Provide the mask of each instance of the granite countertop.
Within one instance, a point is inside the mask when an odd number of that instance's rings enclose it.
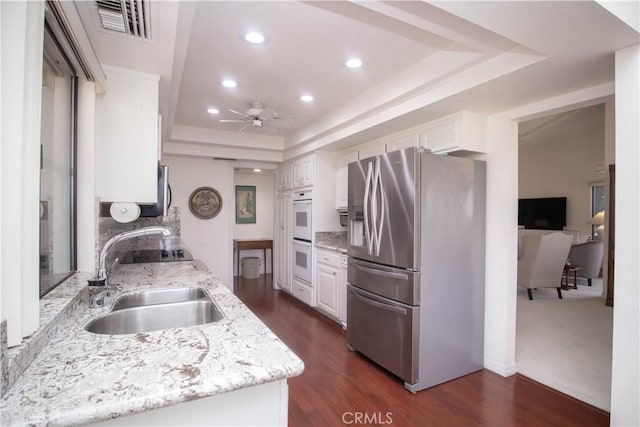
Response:
[[[315,246],[318,247],[331,250],[338,251],[345,254],[347,253],[347,238],[346,231],[341,231],[339,232],[316,232],[315,239]]]
[[[109,298],[105,308],[88,308],[88,291],[79,293],[80,301],[49,339],[48,343],[2,398],[0,425],[71,425],[84,424],[135,413],[300,375],[304,368],[303,362],[199,261],[121,265],[111,277],[111,282],[121,284],[116,295]],[[116,296],[136,289],[200,286],[205,288],[224,315],[222,320],[208,324],[136,334],[118,335],[100,335],[85,331],[83,327],[91,318],[108,311]]]

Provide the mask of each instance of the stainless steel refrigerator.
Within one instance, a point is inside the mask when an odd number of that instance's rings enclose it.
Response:
[[[347,341],[349,349],[357,351],[404,380],[406,389],[415,392],[482,369],[483,361],[485,238],[485,162],[450,156],[434,155],[415,148],[409,148],[356,161],[348,166],[348,201],[349,247],[347,313]]]

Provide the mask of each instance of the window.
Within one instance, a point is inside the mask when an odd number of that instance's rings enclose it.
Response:
[[[604,211],[605,207],[605,187],[603,183],[599,183],[595,184],[591,184],[590,188],[591,194],[591,210],[590,214],[592,219],[598,212]],[[602,237],[598,235],[598,229],[599,225],[595,224],[591,224],[591,239],[597,239]],[[604,228],[600,228],[601,231]]]
[[[76,108],[75,104],[76,82],[74,69],[61,49],[49,26],[45,24],[41,116],[41,155],[40,178],[40,296],[44,295],[72,274],[76,268],[75,237],[75,167],[74,163],[75,147],[75,130]]]

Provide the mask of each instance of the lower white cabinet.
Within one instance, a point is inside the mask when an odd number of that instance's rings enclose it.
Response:
[[[337,321],[341,321],[342,306],[346,303],[343,296],[342,287],[341,256],[339,252],[322,249],[318,248],[316,254],[316,280],[317,308],[330,317]]]
[[[293,276],[291,294],[303,302],[313,307],[315,305],[313,288],[309,284],[294,277]]]
[[[317,263],[317,286],[317,308],[334,318],[338,318],[338,300],[339,276],[340,270],[336,267],[320,263]]]

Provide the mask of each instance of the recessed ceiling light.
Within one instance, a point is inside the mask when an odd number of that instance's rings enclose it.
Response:
[[[359,68],[362,66],[362,62],[360,59],[356,58],[351,58],[345,62],[345,65],[349,68]]]
[[[262,44],[266,42],[266,37],[262,34],[258,32],[254,31],[250,31],[252,32],[249,32],[244,35],[244,39],[248,42],[254,44]]]
[[[229,79],[227,79],[222,82],[222,84],[223,86],[229,88],[233,88],[237,87],[237,83],[233,80]]]
[[[314,98],[313,96],[308,94],[304,94],[299,97],[300,100],[304,102],[310,102],[314,100]]]
[[[219,109],[215,108],[208,108],[207,111],[210,114],[219,114]]]
[[[253,172],[260,172],[263,171],[259,168],[255,168],[254,167]]]

